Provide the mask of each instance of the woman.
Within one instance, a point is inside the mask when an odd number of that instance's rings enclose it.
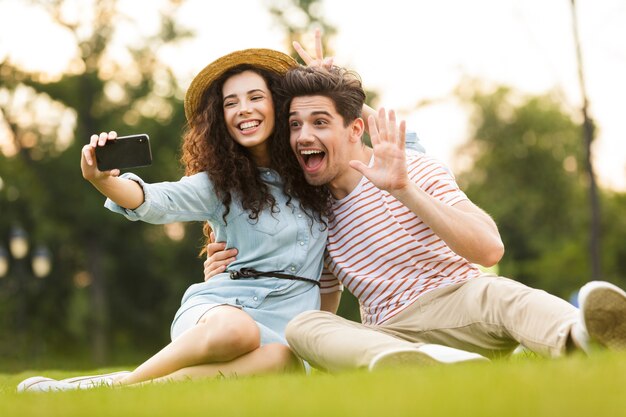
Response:
[[[325,217],[328,213],[328,195],[325,188],[308,186],[290,149],[283,120],[281,97],[273,94],[284,73],[297,62],[286,55],[272,50],[250,49],[229,54],[211,63],[194,78],[186,94],[185,105],[188,129],[184,138],[182,159],[186,167],[186,176],[177,182],[148,184],[132,173],[119,176],[119,169],[101,173],[95,165],[95,149],[116,138],[115,132],[92,135],[90,143],[83,148],[81,162],[82,175],[108,198],[105,206],[131,219],[161,224],[177,221],[209,221],[217,239],[239,249],[238,259],[224,272],[205,282],[192,285],[186,292],[171,327],[172,342],[133,371],[94,377],[81,377],[60,381],[36,376],[22,382],[17,390],[53,390],[83,388],[98,385],[126,385],[153,380],[172,380],[215,375],[248,375],[302,368],[301,363],[290,351],[284,338],[284,329],[288,321],[301,311],[318,309],[320,305],[320,278],[326,235]],[[329,284],[326,291],[333,293],[338,289]]]

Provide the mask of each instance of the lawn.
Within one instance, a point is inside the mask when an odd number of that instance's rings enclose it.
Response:
[[[589,358],[578,356],[555,360],[527,358],[496,361],[490,364],[470,364],[389,370],[373,373],[362,371],[332,375],[316,372],[312,375],[282,375],[247,378],[216,379],[113,389],[107,388],[68,392],[16,394],[15,385],[24,378],[39,374],[60,378],[74,375],[74,372],[48,370],[23,372],[18,374],[0,374],[0,416],[205,416],[421,416],[553,416],[626,416],[626,353],[601,353]],[[104,368],[98,372],[112,371]]]

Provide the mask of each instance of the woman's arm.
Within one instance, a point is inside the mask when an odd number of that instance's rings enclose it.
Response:
[[[120,206],[132,210],[143,204],[145,196],[142,187],[134,181],[127,179],[119,178],[120,170],[116,169],[104,172],[99,170],[95,162],[95,149],[100,146],[105,146],[108,140],[115,140],[117,136],[116,132],[112,131],[107,134],[104,132],[99,135],[92,135],[89,143],[82,148],[81,157],[81,170],[84,178],[88,181],[105,196],[113,201]]]

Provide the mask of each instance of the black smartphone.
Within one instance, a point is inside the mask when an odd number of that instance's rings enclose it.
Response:
[[[95,149],[97,166],[100,171],[106,171],[114,169],[120,169],[140,167],[150,165],[152,161],[151,151],[149,138],[147,134],[132,135],[119,137],[114,140],[108,140],[105,146],[99,146]]]

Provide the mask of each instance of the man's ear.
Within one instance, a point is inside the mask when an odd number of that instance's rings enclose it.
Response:
[[[363,118],[357,118],[349,125],[350,131],[350,142],[361,143],[361,139],[363,134],[365,130],[365,124]]]

